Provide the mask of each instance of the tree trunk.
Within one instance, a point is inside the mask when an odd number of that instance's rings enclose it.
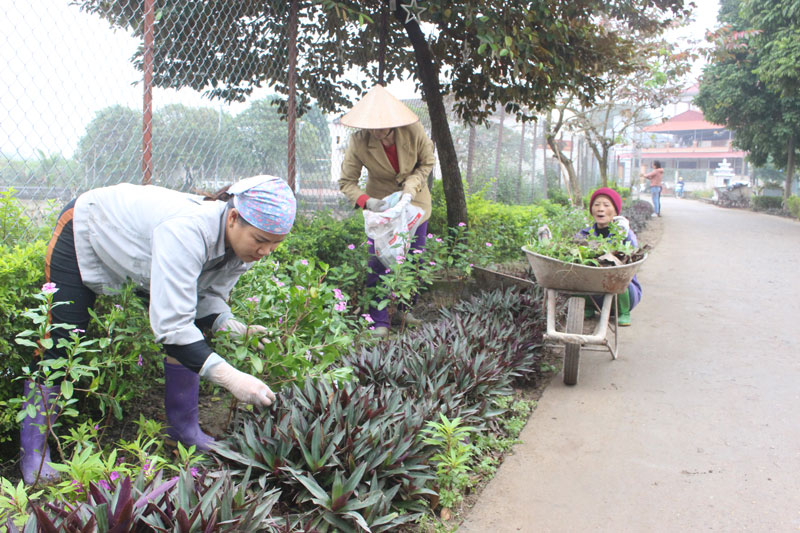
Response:
[[[499,129],[498,131],[495,164],[494,169],[494,183],[493,187],[494,193],[494,200],[497,201],[497,196],[499,177],[499,169],[502,150],[504,126],[505,112],[504,107],[501,107]]]
[[[595,140],[591,140],[587,139],[587,144],[598,162],[599,171],[600,173],[601,183],[603,187],[608,187],[608,165],[609,147],[604,144],[600,144]]]
[[[537,145],[538,121],[533,122],[532,159],[531,190],[531,197],[530,199],[531,203],[534,199],[535,193],[536,163]]]
[[[784,193],[783,198],[785,202],[791,195],[791,189],[794,173],[794,169],[795,141],[794,134],[791,134],[789,139],[788,148],[788,155],[786,173]]]
[[[573,205],[578,205],[582,197],[575,170],[572,160],[564,155],[559,144],[552,133],[548,132],[547,137],[547,143],[556,156],[560,164],[567,172],[567,184],[569,189],[568,192],[571,198]]]
[[[523,120],[522,124],[520,146],[519,152],[518,169],[516,179],[516,199],[515,197],[517,203],[524,203],[521,201],[522,183],[522,166],[524,157],[525,149],[525,130],[526,124]]]
[[[545,142],[542,143],[543,167],[543,195],[544,199],[548,199],[548,187],[547,164],[547,137],[549,133],[550,124],[549,115],[548,111],[548,115],[545,119],[543,125],[543,135]]]
[[[404,27],[414,50],[418,69],[417,74],[421,82],[430,116],[434,141],[438,149],[447,213],[448,226],[455,227],[461,222],[467,223],[467,212],[466,201],[456,152],[452,138],[439,84],[439,73],[424,35],[415,19],[405,23],[406,15],[399,2],[394,16]]]
[[[467,164],[467,170],[466,179],[469,189],[474,192],[473,171],[473,165],[475,148],[476,138],[476,129],[474,125],[471,125],[469,130]]]

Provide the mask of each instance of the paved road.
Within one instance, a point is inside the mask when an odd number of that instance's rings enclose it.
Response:
[[[582,357],[578,385],[567,388],[558,376],[549,386],[515,447],[458,532],[593,532],[800,531],[800,221],[667,198],[663,210],[664,233],[660,243],[639,274],[645,298],[632,314],[633,326],[622,331],[620,360],[595,352]]]

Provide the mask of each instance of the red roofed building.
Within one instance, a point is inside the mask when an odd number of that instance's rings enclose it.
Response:
[[[721,126],[706,121],[701,111],[689,109],[661,123],[642,128],[649,141],[645,140],[639,153],[640,164],[649,170],[653,161],[659,160],[665,170],[665,182],[675,182],[678,176],[683,177],[686,182],[703,182],[708,186],[713,186],[713,171],[726,159],[736,176],[735,181],[749,181],[747,164],[745,160],[746,152],[731,147],[732,133]]]

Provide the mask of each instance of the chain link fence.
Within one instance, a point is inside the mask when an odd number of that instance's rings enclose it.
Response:
[[[124,182],[143,182],[143,74],[135,65],[141,61],[142,38],[129,31],[111,28],[108,20],[65,0],[11,0],[2,23],[3,46],[0,55],[0,70],[6,90],[0,96],[0,191],[7,204],[12,197],[24,205],[26,216],[4,222],[0,242],[8,242],[11,235],[27,237],[68,200],[87,189]],[[263,173],[287,178],[289,142],[285,100],[269,87],[237,93],[240,101],[229,103],[209,97],[208,88],[192,89],[191,71],[173,58],[204,62],[224,81],[227,66],[238,60],[220,53],[201,58],[202,49],[187,39],[170,45],[186,47],[170,55],[155,48],[156,82],[162,86],[152,88],[152,183],[182,191],[215,190],[240,178]],[[512,203],[526,203],[543,194],[546,175],[556,188],[559,182],[558,165],[544,148],[541,126],[523,125],[498,114],[488,126],[466,127],[451,116],[451,129],[470,192],[484,190],[491,198]],[[343,214],[352,211],[337,188],[339,169],[351,130],[338,124],[338,114],[327,114],[311,101],[296,121],[296,189],[303,212],[332,209]],[[155,13],[156,43],[160,32],[182,30],[210,38],[254,17],[271,17],[271,21],[287,19],[290,2],[283,3],[283,12],[258,13],[259,2],[186,2],[181,13]],[[239,65],[240,69],[268,69],[272,78],[280,78],[288,70],[288,53],[286,63]],[[142,0],[130,4],[109,3],[115,11],[105,18],[136,15]],[[431,132],[427,109],[420,99],[404,100]],[[579,168],[591,169],[587,150],[574,143]],[[286,35],[276,35],[271,27],[276,46],[286,45]],[[168,28],[168,24],[183,24],[186,28]],[[297,61],[305,61],[302,49]],[[199,27],[214,23],[216,28]]]

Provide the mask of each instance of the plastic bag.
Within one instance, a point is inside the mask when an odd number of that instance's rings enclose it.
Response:
[[[376,255],[383,265],[388,268],[397,263],[399,258],[405,257],[411,244],[411,240],[421,221],[424,214],[424,210],[408,203],[405,207],[396,206],[403,192],[397,192],[382,199],[392,207],[382,212],[363,211],[365,224],[365,230],[367,237],[373,241]]]

